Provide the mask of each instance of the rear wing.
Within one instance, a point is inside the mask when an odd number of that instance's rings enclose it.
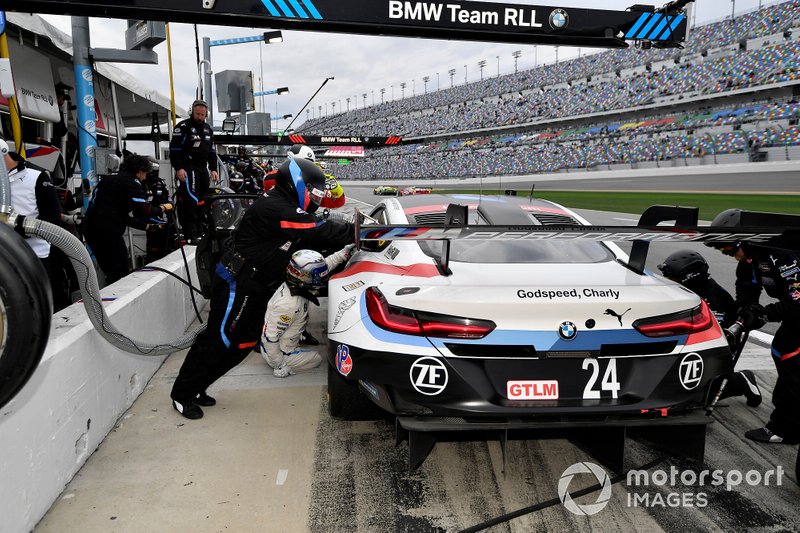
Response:
[[[773,213],[746,212],[742,219],[747,225],[735,227],[698,226],[698,208],[692,207],[654,205],[645,210],[636,226],[556,225],[541,226],[533,225],[468,225],[467,206],[450,204],[447,211],[445,224],[434,224],[423,226],[399,225],[362,225],[357,212],[355,219],[356,246],[360,249],[362,241],[429,240],[442,240],[443,244],[439,267],[444,274],[448,273],[450,241],[454,239],[493,240],[526,240],[530,241],[586,239],[596,241],[633,241],[633,246],[629,258],[628,267],[639,273],[644,272],[650,242],[711,242],[719,244],[744,242],[792,251],[800,251],[800,215],[789,215]],[[665,222],[675,222],[671,225],[659,225]]]

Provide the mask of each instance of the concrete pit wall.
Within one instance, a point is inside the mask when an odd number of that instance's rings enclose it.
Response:
[[[0,411],[0,533],[14,533],[32,530],[73,477],[147,385],[166,357],[131,355],[112,346],[92,326],[81,303],[76,303],[54,316],[48,346],[34,375],[18,395]],[[112,322],[120,331],[134,339],[152,343],[172,340],[181,336],[196,319],[188,287],[162,271],[136,272],[101,291],[103,298],[116,298],[103,304]],[[186,279],[186,270],[180,250],[153,264]],[[193,284],[198,287],[194,266],[194,248],[185,248]],[[202,297],[196,296],[198,306],[201,310],[207,303]],[[169,398],[164,398],[165,410],[169,408]]]

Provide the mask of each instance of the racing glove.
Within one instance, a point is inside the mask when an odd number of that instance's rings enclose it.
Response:
[[[332,254],[326,258],[326,263],[328,264],[329,270],[333,270],[340,265],[345,263],[349,260],[352,255],[355,248],[355,244],[349,244],[340,250]]]
[[[325,185],[330,197],[335,200],[341,197],[344,193],[342,186],[338,182],[333,175],[329,174],[325,174]]]
[[[72,226],[80,226],[83,220],[83,216],[79,211],[78,213],[68,214],[61,214],[61,220],[64,224]]]
[[[765,307],[757,303],[753,303],[748,305],[740,311],[739,315],[743,328],[748,331],[759,329],[765,325],[768,320],[766,316],[767,314]]]

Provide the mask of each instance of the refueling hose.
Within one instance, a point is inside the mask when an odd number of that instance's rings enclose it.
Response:
[[[41,220],[28,218],[12,214],[9,220],[27,236],[36,236],[44,239],[67,255],[78,278],[84,307],[91,322],[99,333],[114,346],[126,352],[138,355],[165,355],[187,348],[192,345],[199,333],[205,329],[205,324],[172,341],[154,344],[150,342],[133,339],[124,334],[112,324],[103,307],[96,273],[91,259],[82,242],[69,232],[58,226]]]

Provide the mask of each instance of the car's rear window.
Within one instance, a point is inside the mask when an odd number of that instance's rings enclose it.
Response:
[[[597,263],[611,261],[616,258],[605,245],[598,242],[579,240],[563,240],[541,241],[519,240],[451,240],[450,261],[470,263]],[[438,260],[442,252],[442,241],[417,241],[425,254]],[[487,224],[475,210],[469,210],[469,224]],[[412,217],[411,223],[422,224],[430,223],[429,216],[420,214]]]

